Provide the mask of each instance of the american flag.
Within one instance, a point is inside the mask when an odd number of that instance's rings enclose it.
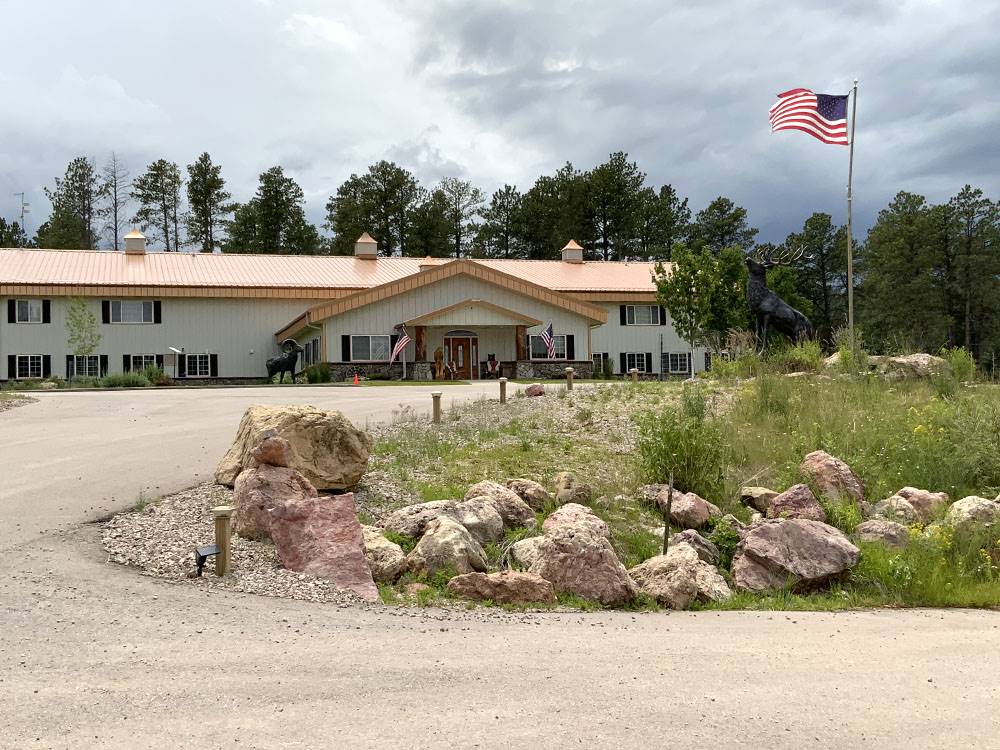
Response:
[[[550,321],[547,326],[540,332],[540,338],[545,345],[547,350],[547,355],[550,359],[555,358],[556,353],[555,348],[553,327]]]
[[[800,130],[828,144],[839,145],[848,145],[847,120],[847,105],[848,95],[839,95],[817,94],[806,88],[797,88],[778,94],[778,101],[768,110],[772,133],[782,130]]]
[[[405,325],[400,325],[399,328],[401,332],[397,342],[391,354],[390,363],[396,360],[397,356],[401,354],[411,339],[406,332]]]

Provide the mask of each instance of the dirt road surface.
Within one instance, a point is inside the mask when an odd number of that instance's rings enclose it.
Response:
[[[356,420],[387,418],[400,403],[430,401],[423,389],[373,388],[334,392],[177,391],[119,394],[39,394],[39,402],[0,415],[0,748],[461,748],[668,747],[701,748],[997,748],[1000,743],[1000,613],[971,611],[888,611],[837,613],[596,613],[539,615],[383,608],[364,610],[207,591],[191,585],[166,583],[105,562],[97,527],[86,520],[134,502],[140,488],[158,495],[208,478],[249,402],[304,403],[342,409]],[[446,390],[445,399],[475,398],[479,385]]]

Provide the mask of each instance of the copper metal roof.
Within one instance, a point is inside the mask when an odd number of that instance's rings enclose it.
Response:
[[[401,279],[419,272],[421,265],[448,263],[449,259],[430,259],[406,257],[379,257],[376,261],[348,256],[309,256],[173,253],[152,252],[131,255],[109,251],[0,249],[0,285],[163,286],[214,288],[294,288],[365,289]],[[655,292],[651,275],[654,264],[647,262],[601,262],[567,263],[562,261],[502,260],[474,260],[496,270],[554,290],[570,292],[605,291]]]

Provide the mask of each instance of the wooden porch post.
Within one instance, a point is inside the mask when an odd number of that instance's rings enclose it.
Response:
[[[413,360],[416,362],[421,362],[426,361],[426,337],[425,326],[414,326],[415,355]]]
[[[528,360],[527,345],[527,326],[520,325],[515,327],[516,345],[516,361]]]

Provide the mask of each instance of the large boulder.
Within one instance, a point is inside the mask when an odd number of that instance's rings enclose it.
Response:
[[[519,497],[535,511],[539,511],[543,510],[544,506],[552,500],[552,495],[539,483],[529,479],[513,479],[508,482],[507,487],[517,494]]]
[[[275,406],[253,405],[243,414],[234,443],[221,461],[216,471],[215,480],[220,484],[231,486],[251,458],[251,450],[260,444],[265,432],[272,430],[290,443],[290,466],[300,472],[316,488],[322,490],[341,490],[354,488],[365,472],[372,445],[371,438],[363,431],[358,429],[339,411],[324,411],[312,406]]]
[[[485,497],[494,503],[503,520],[504,526],[509,529],[524,527],[533,527],[536,521],[534,512],[528,504],[514,491],[496,482],[490,481],[481,481],[470,487],[464,496],[466,500],[479,497]]]
[[[906,500],[918,515],[920,521],[926,523],[932,521],[938,514],[940,509],[946,508],[950,501],[949,494],[942,492],[933,492],[926,490],[907,486],[900,489],[895,495]]]
[[[358,519],[353,493],[319,497],[314,496],[286,501],[274,507],[271,512],[270,533],[282,565],[288,569],[328,579],[341,589],[348,590],[369,601],[379,601],[379,596],[366,557],[362,530]]]
[[[801,472],[822,495],[835,502],[851,501],[861,505],[865,500],[863,484],[845,462],[823,451],[814,451],[806,455],[799,467]]]
[[[669,548],[666,555],[658,555],[629,570],[630,575],[642,592],[656,599],[659,603],[672,609],[686,609],[694,600],[709,601],[721,601],[729,598],[732,593],[725,581],[714,566],[701,559],[698,553],[690,544],[680,543]]]
[[[233,504],[235,508],[233,519],[233,531],[240,537],[257,540],[265,540],[271,537],[270,529],[273,509],[282,503],[302,501],[318,497],[316,490],[301,473],[292,468],[267,464],[260,464],[252,460],[251,465],[240,473],[235,482],[233,494]]]
[[[968,496],[957,501],[951,505],[944,520],[957,529],[964,530],[970,530],[976,526],[989,525],[1000,522],[1000,501],[976,496]]]
[[[487,570],[487,562],[483,549],[466,528],[455,520],[446,516],[441,516],[428,522],[422,537],[407,558],[407,568],[418,575],[428,576],[440,570],[450,570],[457,574]]]
[[[524,569],[529,569],[538,556],[539,547],[543,540],[543,536],[537,536],[520,540],[512,545],[510,552],[511,560]]]
[[[772,518],[804,518],[826,523],[827,517],[825,511],[808,486],[803,484],[796,484],[778,495],[771,501],[767,515]]]
[[[714,566],[718,564],[720,559],[720,553],[717,547],[709,540],[693,529],[688,529],[677,533],[670,537],[668,541],[668,550],[681,544],[686,544],[693,548],[702,561]]]
[[[385,537],[380,529],[362,524],[363,539],[365,555],[374,580],[380,583],[391,583],[396,581],[406,568],[406,556],[401,547]]]
[[[943,358],[925,353],[915,353],[907,355],[888,357],[878,363],[878,369],[884,375],[890,378],[929,378],[937,374],[947,374],[950,370],[950,366]]]
[[[903,524],[881,518],[873,518],[859,524],[855,529],[855,536],[859,541],[881,543],[889,547],[902,548],[906,546],[910,536],[908,527]]]
[[[634,599],[638,589],[617,557],[609,541],[604,537],[585,529],[569,527],[560,527],[546,533],[538,547],[538,556],[528,571],[551,582],[557,592],[572,594],[598,602],[605,606],[616,606],[624,604]]]
[[[561,471],[556,474],[554,482],[555,492],[555,500],[560,506],[569,503],[586,504],[592,498],[592,490],[590,486],[582,482],[572,473],[568,471]]]
[[[752,486],[745,486],[741,488],[740,499],[742,504],[759,512],[762,514],[767,515],[772,500],[779,495],[779,493],[766,487]]]
[[[504,521],[497,508],[497,504],[485,495],[462,501],[455,506],[455,517],[471,534],[482,545],[499,542],[504,536]]]
[[[477,600],[488,600],[498,604],[523,604],[540,603],[551,604],[556,602],[555,592],[551,582],[535,574],[515,571],[505,571],[489,574],[477,572],[460,575],[453,578],[447,584],[448,591],[456,596]]]
[[[732,566],[733,581],[738,588],[758,592],[781,589],[788,587],[795,591],[807,591],[819,588],[842,576],[859,561],[860,551],[837,529],[819,521],[804,519],[774,519],[752,526],[737,547]]]
[[[695,529],[703,527],[711,517],[717,518],[722,516],[721,510],[716,506],[692,492],[680,493],[675,491],[670,504],[670,514],[671,522],[683,528]],[[667,495],[664,493],[658,496],[658,502],[662,503],[660,507],[661,511],[666,510]]]
[[[391,513],[385,520],[383,525],[385,530],[413,538],[418,538],[423,534],[426,527],[429,522],[441,516],[447,516],[453,519],[457,519],[456,507],[458,503],[450,500],[444,500],[416,504],[402,507]]]
[[[558,529],[569,528],[588,532],[610,540],[610,531],[607,523],[597,516],[590,508],[574,503],[570,503],[561,507],[548,516],[541,527],[546,534]]]
[[[898,495],[894,495],[882,501],[881,501],[874,506],[873,515],[878,518],[882,518],[908,524],[916,522],[920,520],[920,514],[912,504],[906,499]]]

